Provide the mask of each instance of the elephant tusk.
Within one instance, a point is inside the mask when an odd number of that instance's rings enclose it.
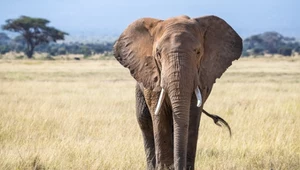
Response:
[[[197,87],[195,90],[195,94],[197,98],[197,107],[200,107],[202,104],[202,98],[200,90],[198,86]]]
[[[163,101],[165,97],[165,93],[164,89],[162,89],[160,94],[156,109],[155,110],[155,115],[159,115],[158,114],[162,105]]]

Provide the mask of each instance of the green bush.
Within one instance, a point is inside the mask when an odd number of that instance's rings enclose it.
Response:
[[[284,56],[291,56],[292,54],[292,48],[288,47],[281,47],[278,51],[278,53]]]
[[[10,50],[9,46],[5,45],[0,45],[0,54],[4,54],[10,51]]]
[[[60,47],[59,49],[58,47],[57,54],[60,55],[65,55],[67,52],[65,47]]]

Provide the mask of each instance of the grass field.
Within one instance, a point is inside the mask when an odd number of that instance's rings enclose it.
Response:
[[[0,169],[73,169],[77,170],[92,169],[127,169],[137,170],[146,168],[141,134],[135,116],[135,108],[134,91],[135,81],[130,76],[128,71],[122,67],[115,61],[56,61],[26,60],[0,60]],[[234,64],[215,85],[213,90],[205,106],[206,110],[219,115],[229,122],[234,133],[231,139],[225,128],[219,128],[210,119],[203,115],[200,128],[196,162],[196,169],[235,170],[275,169],[290,170],[300,170],[300,57],[297,58],[271,58],[243,59],[234,62]]]

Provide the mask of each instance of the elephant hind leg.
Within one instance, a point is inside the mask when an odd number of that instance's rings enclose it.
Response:
[[[139,86],[140,85],[136,85],[136,115],[139,126],[142,132],[142,134],[144,142],[144,146],[147,162],[147,169],[150,170],[155,169],[156,160],[155,157],[155,150],[154,137],[152,121],[150,113],[148,108],[142,91]]]

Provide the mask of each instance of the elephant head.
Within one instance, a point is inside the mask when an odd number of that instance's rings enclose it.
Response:
[[[161,20],[149,18],[143,18],[136,21],[129,25],[116,42],[114,46],[114,54],[117,60],[125,67],[129,69],[131,74],[136,80],[140,84],[145,88],[154,91],[160,92],[159,100],[154,114],[159,114],[161,103],[163,103],[166,95],[170,100],[173,114],[174,138],[174,166],[180,169],[186,166],[187,138],[189,122],[189,112],[192,96],[195,92],[198,102],[198,107],[204,104],[208,97],[217,78],[219,78],[232,63],[232,61],[240,57],[242,49],[242,40],[232,27],[223,20],[215,16],[208,16],[192,19],[186,16],[181,16],[165,20]]]

